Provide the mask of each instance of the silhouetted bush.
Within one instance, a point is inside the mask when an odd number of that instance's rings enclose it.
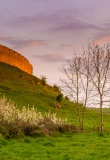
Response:
[[[55,84],[54,85],[53,87],[56,92],[61,93],[61,90],[59,86]]]
[[[68,100],[69,100],[68,96],[65,96],[65,99]]]
[[[42,76],[41,79],[42,85],[46,85],[47,82],[46,81],[47,78],[44,76]]]
[[[63,96],[63,94],[60,94],[56,97],[56,101],[61,102],[62,102]]]

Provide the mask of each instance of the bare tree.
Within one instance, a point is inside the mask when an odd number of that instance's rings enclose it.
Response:
[[[110,92],[110,86],[109,88],[108,84],[110,80],[110,49],[109,45],[103,46],[105,47],[101,47],[98,45],[94,45],[94,44],[90,46],[89,47],[88,51],[91,62],[89,63],[91,64],[89,68],[90,68],[88,73],[89,77],[89,78],[95,89],[95,95],[97,98],[97,104],[99,104],[100,108],[100,116],[101,124],[100,131],[102,132],[104,131],[104,127],[103,112],[103,106],[105,101],[109,101],[109,97],[108,96]]]
[[[68,60],[66,64],[66,65],[63,66],[63,70],[66,77],[67,78],[62,80],[63,84],[63,88],[66,92],[69,97],[76,102],[78,119],[80,128],[82,132],[84,128],[84,124],[85,110],[87,106],[89,99],[89,97],[92,101],[92,103],[95,102],[95,105],[99,105],[100,109],[100,119],[101,121],[100,130],[102,133],[104,129],[103,114],[103,104],[104,106],[106,101],[110,102],[110,97],[109,99],[110,92],[110,88],[108,84],[110,81],[110,49],[109,45],[107,45],[103,47],[101,47],[98,45],[92,44],[94,45],[88,45],[88,49],[83,51],[83,54],[79,56],[78,57],[75,53],[72,59],[73,60]],[[80,103],[83,102],[83,108],[80,108]]]
[[[94,87],[92,83],[91,85],[91,81],[89,75],[89,74],[91,71],[91,60],[90,53],[84,50],[83,49],[83,53],[81,57],[81,65],[80,76],[82,88],[81,88],[82,90],[83,98],[81,98],[83,103],[83,107],[82,118],[82,129],[84,129],[84,125],[85,111],[86,107],[91,104],[89,101],[90,97],[91,99],[91,94],[93,90]]]
[[[65,79],[61,80],[63,84],[63,89],[66,93],[68,97],[72,99],[76,103],[76,107],[77,113],[79,124],[80,130],[83,131],[84,127],[84,121],[85,109],[87,104],[88,96],[89,98],[88,94],[89,84],[89,79],[88,74],[89,70],[87,58],[85,62],[85,60],[86,56],[82,55],[78,56],[75,52],[72,59],[67,61],[66,65],[63,65],[63,70],[66,77]],[[83,103],[82,107],[81,104],[81,103]]]

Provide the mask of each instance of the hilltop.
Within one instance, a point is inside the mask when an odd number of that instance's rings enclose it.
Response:
[[[16,102],[17,104],[22,105],[30,105],[30,106],[34,105],[42,110],[42,106],[45,106],[43,110],[46,110],[47,105],[49,108],[47,109],[49,109],[54,106],[53,105],[55,101],[55,99],[58,94],[58,92],[55,92],[54,88],[51,85],[50,87],[47,83],[45,86],[42,84],[42,80],[36,77],[21,70],[16,67],[12,66],[9,65],[4,63],[0,63],[0,91],[1,95],[5,95],[8,98]]]
[[[34,105],[38,110],[39,111],[44,112],[48,112],[49,110],[52,112],[59,112],[57,113],[61,116],[66,116],[71,113],[71,117],[72,115],[73,117],[72,112],[76,113],[75,108],[75,104],[74,104],[66,99],[64,98],[62,103],[60,105],[63,107],[59,110],[58,110],[54,107],[56,102],[56,98],[59,94],[60,93],[56,91],[55,88],[47,84],[43,85],[42,82],[42,80],[17,68],[4,63],[0,63],[0,90],[1,96],[5,95],[6,98],[10,99],[16,103],[19,107],[22,106],[28,106],[32,107]]]
[[[77,125],[78,124],[76,112],[76,107],[74,103],[64,98],[63,99],[62,103],[60,103],[61,109],[56,109],[54,106],[56,102],[56,97],[58,96],[59,92],[56,91],[54,87],[47,84],[45,85],[42,84],[42,80],[17,68],[4,63],[0,63],[0,96],[4,96],[3,95],[10,100],[15,102],[15,103],[19,108],[23,106],[31,107],[34,105],[35,108],[37,108],[37,110],[43,113],[46,112],[51,111],[51,113],[57,113],[58,116],[62,118],[67,118],[69,122]],[[93,109],[86,109],[85,120],[85,127],[88,131],[88,129],[93,129],[93,128],[97,130],[97,129],[100,125],[100,115],[98,111]],[[109,128],[108,121],[109,123],[109,114],[106,114],[104,115],[105,119],[105,127]]]

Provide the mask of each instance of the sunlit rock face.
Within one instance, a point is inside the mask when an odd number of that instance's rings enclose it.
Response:
[[[8,47],[1,45],[0,46],[0,62],[3,62],[16,67],[30,74],[34,73],[33,72],[33,68],[32,66],[26,58],[17,52],[13,50],[8,48]]]

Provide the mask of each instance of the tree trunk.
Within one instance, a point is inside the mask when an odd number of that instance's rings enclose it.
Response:
[[[79,124],[80,131],[82,132],[82,131],[81,118],[80,111],[80,107],[78,102],[77,105],[77,111]]]
[[[84,105],[83,111],[81,112],[83,112],[82,114],[82,118],[81,129],[83,133],[84,130],[84,125],[85,113],[85,109],[86,109]]]
[[[103,102],[102,100],[102,96],[100,96],[100,114],[101,126],[100,125],[101,129],[100,127],[101,131],[102,133],[104,131],[104,127],[103,114],[103,110],[102,106]]]

